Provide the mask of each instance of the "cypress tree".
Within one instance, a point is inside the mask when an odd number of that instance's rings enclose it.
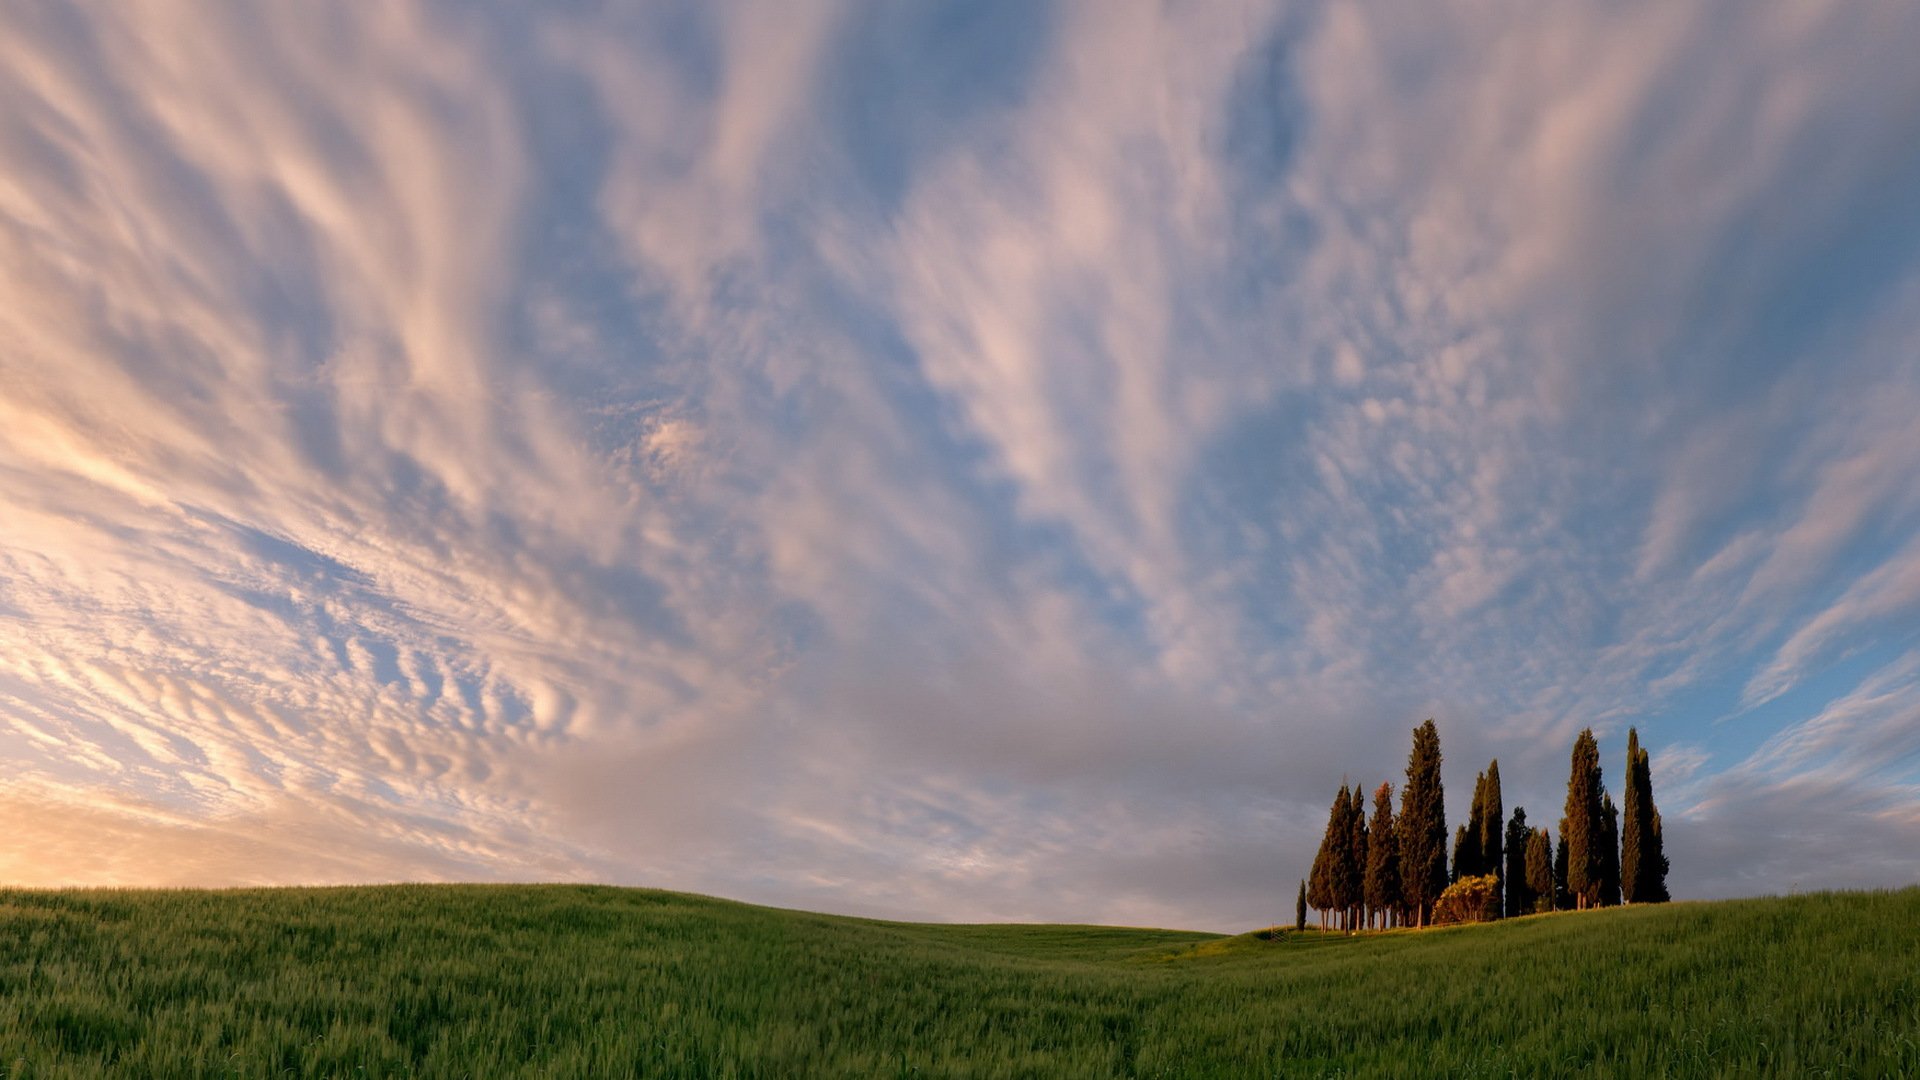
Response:
[[[1504,810],[1497,757],[1491,762],[1486,774],[1482,798],[1479,852],[1481,859],[1481,873],[1496,876],[1496,914],[1502,910],[1501,899],[1509,877],[1505,863],[1502,830]]]
[[[1664,880],[1668,869],[1657,823],[1658,814],[1652,797],[1649,752],[1639,746],[1636,730],[1630,728],[1628,746],[1628,771],[1623,797],[1621,859],[1621,882],[1623,898],[1627,903],[1658,902],[1668,899]]]
[[[1347,920],[1354,901],[1352,883],[1354,876],[1352,864],[1350,787],[1343,783],[1332,808],[1328,832],[1329,868],[1328,877],[1330,906],[1336,913],[1335,928],[1343,931],[1348,929]]]
[[[1566,817],[1561,817],[1559,824],[1558,841],[1553,850],[1554,861],[1553,868],[1553,902],[1552,906],[1554,910],[1567,910],[1573,906],[1573,900],[1567,884],[1568,868],[1568,825]]]
[[[1552,846],[1547,830],[1541,828],[1530,831],[1526,846],[1526,879],[1529,889],[1534,895],[1533,911],[1551,911],[1554,905],[1555,885]]]
[[[1668,902],[1671,898],[1666,879],[1671,866],[1664,853],[1663,828],[1661,814],[1655,809],[1652,813],[1650,840],[1647,846],[1645,858],[1650,865],[1650,870],[1643,869],[1644,880],[1648,882],[1648,902],[1659,903]],[[1651,807],[1651,797],[1649,793],[1646,801]]]
[[[1360,787],[1356,784],[1351,790],[1347,817],[1349,857],[1346,867],[1348,874],[1347,882],[1349,915],[1349,929],[1357,929],[1365,919],[1366,908],[1365,885],[1366,870],[1369,860],[1369,839],[1364,800]]]
[[[1309,903],[1320,913],[1321,930],[1327,929],[1327,912],[1336,906],[1334,852],[1335,846],[1336,828],[1345,799],[1344,789],[1330,810],[1328,823],[1320,846],[1313,863],[1309,879],[1308,892]]]
[[[1620,860],[1622,899],[1627,904],[1644,901],[1647,895],[1641,879],[1644,846],[1651,829],[1650,814],[1645,813],[1641,795],[1641,753],[1635,728],[1629,728],[1622,812]]]
[[[1307,896],[1310,906],[1319,914],[1322,931],[1325,927],[1324,883],[1327,856],[1325,837],[1313,861],[1308,879]]]
[[[1527,860],[1532,831],[1527,825],[1524,808],[1516,807],[1506,829],[1504,839],[1504,914],[1510,917],[1526,914],[1532,910],[1534,897],[1529,887]]]
[[[1602,785],[1601,831],[1601,852],[1602,860],[1599,904],[1603,906],[1616,906],[1621,902],[1620,859],[1618,842],[1619,826],[1619,815],[1611,796]]]
[[[1567,864],[1566,883],[1576,908],[1598,906],[1603,885],[1604,865],[1601,807],[1602,782],[1597,743],[1590,728],[1585,728],[1577,737],[1571,754],[1563,845]]]
[[[1390,928],[1394,913],[1402,907],[1398,837],[1392,807],[1392,788],[1390,783],[1383,783],[1375,791],[1373,816],[1369,831],[1369,847],[1365,889],[1366,902],[1377,914],[1381,930]]]
[[[1306,881],[1301,879],[1296,902],[1296,917],[1295,930],[1300,931],[1305,931],[1308,902]]]
[[[1434,902],[1447,885],[1447,832],[1445,826],[1444,790],[1441,778],[1441,752],[1435,722],[1430,718],[1415,730],[1402,796],[1402,809],[1398,820],[1403,892],[1416,926],[1426,926]]]
[[[1479,847],[1485,783],[1485,773],[1477,774],[1466,822],[1455,830],[1454,855],[1452,879],[1457,881],[1464,877],[1480,875],[1483,871]]]

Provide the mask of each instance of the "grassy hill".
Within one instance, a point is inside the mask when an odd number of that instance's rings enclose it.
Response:
[[[1314,933],[1240,936],[1076,926],[944,926],[889,923],[782,911],[660,891],[585,887],[398,886],[290,890],[0,892],[0,1076],[511,1076],[1242,1076],[1347,1073],[1419,1075],[1920,1075],[1920,890],[1691,904],[1536,917],[1496,925],[1356,938]]]

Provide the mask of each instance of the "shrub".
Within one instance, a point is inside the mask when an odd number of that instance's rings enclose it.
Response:
[[[1463,877],[1446,888],[1434,905],[1434,923],[1439,926],[1456,923],[1490,921],[1498,917],[1498,877],[1489,875]]]

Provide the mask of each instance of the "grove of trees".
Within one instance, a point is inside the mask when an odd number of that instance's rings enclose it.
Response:
[[[1361,787],[1343,783],[1333,801],[1322,842],[1296,900],[1296,926],[1305,928],[1307,907],[1318,911],[1320,928],[1353,931],[1516,916],[1536,912],[1668,901],[1662,823],[1652,795],[1649,752],[1640,746],[1636,729],[1629,730],[1623,801],[1618,806],[1604,783],[1597,742],[1589,727],[1575,738],[1557,844],[1547,829],[1531,826],[1521,806],[1505,817],[1498,759],[1477,775],[1468,817],[1453,833],[1450,867],[1439,737],[1432,718],[1415,728],[1397,814],[1390,782],[1374,788],[1371,821]]]

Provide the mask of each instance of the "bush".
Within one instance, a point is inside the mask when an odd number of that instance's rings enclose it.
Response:
[[[1437,900],[1433,912],[1433,920],[1436,925],[1490,921],[1498,917],[1498,879],[1496,875],[1488,875],[1463,877],[1446,888]]]

